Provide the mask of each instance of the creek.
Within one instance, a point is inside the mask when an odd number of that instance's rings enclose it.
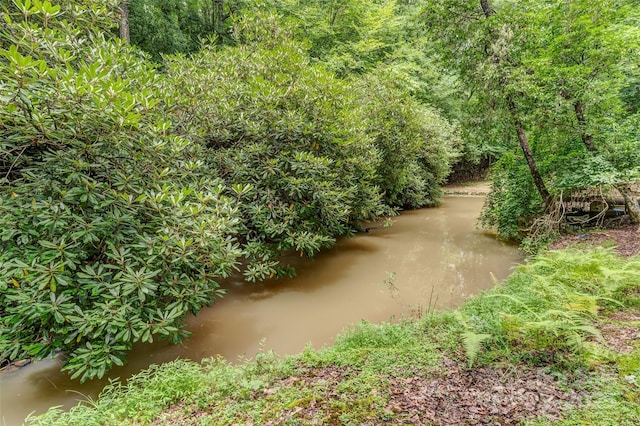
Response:
[[[392,227],[375,226],[367,233],[339,240],[334,248],[322,252],[313,259],[299,258],[293,259],[297,272],[296,277],[253,284],[230,280],[223,285],[229,290],[224,298],[187,320],[192,336],[180,345],[169,345],[164,342],[137,345],[129,355],[126,366],[111,370],[110,378],[126,378],[149,366],[180,358],[197,359],[220,355],[232,361],[253,357],[259,350],[274,350],[282,355],[300,352],[308,343],[318,348],[331,343],[334,336],[350,325],[363,320],[374,322],[391,321],[404,316],[416,315],[435,308],[439,310],[454,308],[468,297],[494,285],[495,281],[506,277],[513,266],[523,259],[518,249],[474,228],[484,197],[448,196],[442,206],[436,208],[407,211],[394,218]],[[89,397],[95,399],[109,378],[80,384],[59,371],[59,359],[47,359],[0,376],[0,425],[19,425],[30,412],[41,413],[53,406],[68,408]]]

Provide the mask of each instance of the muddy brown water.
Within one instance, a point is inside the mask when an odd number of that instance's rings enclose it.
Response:
[[[388,321],[432,309],[446,309],[456,307],[467,297],[492,286],[495,278],[502,279],[522,258],[517,250],[474,228],[483,202],[483,197],[448,196],[441,207],[404,212],[395,219],[391,228],[380,227],[348,239],[343,239],[333,248],[323,252],[313,259],[296,259],[297,277],[256,284],[228,281],[229,293],[212,307],[204,309],[197,317],[188,319],[188,328],[193,334],[184,344],[171,346],[163,342],[135,346],[124,367],[113,370],[109,377],[128,377],[149,366],[180,358],[199,359],[220,355],[232,361],[253,357],[259,350],[274,350],[281,354],[297,353],[309,343],[317,348],[332,342],[333,337],[351,324],[364,320],[375,322]],[[67,375],[59,372],[59,360],[51,359],[32,364],[13,372],[0,376],[0,425],[17,426],[30,412],[41,413],[53,406],[68,408],[89,397],[95,398],[108,379],[81,384],[70,380]]]

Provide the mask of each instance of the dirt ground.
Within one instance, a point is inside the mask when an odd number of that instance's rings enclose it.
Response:
[[[390,388],[394,389],[390,403],[393,410],[399,412],[406,424],[451,426],[458,425],[518,425],[523,419],[543,416],[551,420],[558,419],[566,408],[571,405],[581,405],[584,394],[578,391],[561,389],[554,377],[540,368],[499,368],[483,367],[471,369],[453,363],[443,376],[427,381],[419,379],[397,379]]]
[[[442,361],[443,373],[431,378],[416,377],[408,378],[389,378],[390,382],[382,392],[390,392],[389,400],[384,412],[389,414],[389,420],[377,419],[364,422],[362,426],[391,425],[423,425],[436,426],[473,425],[518,425],[523,419],[544,416],[550,419],[558,419],[566,408],[582,404],[586,392],[562,388],[557,382],[556,378],[542,369],[520,366],[516,369],[507,367],[496,368],[486,367],[469,369],[463,364],[446,358]],[[309,388],[321,381],[325,390],[324,395],[317,395],[306,404],[283,410],[277,420],[266,422],[264,426],[288,424],[323,425],[342,425],[338,413],[332,413],[336,401],[348,399],[349,395],[340,394],[337,390],[341,381],[349,374],[349,369],[331,366],[322,368],[310,368],[297,377],[284,379],[274,386],[254,394],[253,398],[267,398],[271,394],[293,384],[305,388]],[[187,407],[183,404],[177,404],[158,417],[153,425],[173,424],[178,425],[195,424],[197,419],[206,418],[212,408],[199,409]],[[248,419],[243,426],[258,426]]]
[[[616,252],[622,256],[628,257],[640,254],[640,228],[636,225],[626,225],[619,228],[596,230],[563,236],[548,247],[552,249],[561,249],[573,245],[579,245],[596,246],[611,242],[616,246]]]

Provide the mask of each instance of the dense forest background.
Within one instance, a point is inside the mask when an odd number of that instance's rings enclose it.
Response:
[[[238,272],[251,282],[294,273],[279,257],[287,251],[310,257],[342,236],[357,232],[365,221],[395,214],[401,209],[437,205],[450,170],[465,171],[491,162],[493,188],[481,221],[507,238],[524,238],[537,219],[561,211],[563,198],[589,190],[620,193],[633,222],[640,222],[633,186],[640,177],[640,4],[635,0],[545,0],[541,1],[479,0],[274,0],[254,1],[190,0],[70,1],[13,0],[0,11],[0,332],[0,352],[4,360],[47,356],[61,350],[67,353],[65,369],[83,380],[102,375],[114,365],[121,365],[133,342],[165,338],[178,342],[185,334],[180,321],[224,293],[216,281]]]

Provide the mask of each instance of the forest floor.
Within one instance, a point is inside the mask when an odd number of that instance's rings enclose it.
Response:
[[[572,245],[589,246],[611,245],[615,246],[615,250],[619,255],[627,257],[640,254],[640,228],[636,225],[626,225],[618,228],[602,229],[598,229],[587,232],[566,235],[562,236],[557,240],[549,245],[549,249],[562,249]]]
[[[586,393],[578,390],[561,388],[555,376],[542,368],[479,367],[471,369],[465,364],[444,358],[442,372],[431,378],[418,377],[390,378],[384,388],[376,391],[390,393],[386,407],[369,407],[373,410],[381,411],[382,415],[376,418],[359,421],[358,425],[439,425],[446,426],[469,425],[519,425],[525,419],[543,416],[550,420],[559,419],[565,407],[579,405]],[[263,423],[268,426],[287,424],[312,425],[331,425],[354,424],[341,420],[339,411],[332,413],[331,401],[337,403],[346,400],[340,394],[339,388],[351,372],[348,368],[329,367],[307,369],[303,375],[283,379],[273,387],[258,393],[253,398],[268,398],[269,394],[288,387],[294,382],[309,389],[317,388],[320,381],[325,392],[315,395],[311,401],[283,408],[276,419]],[[198,424],[197,419],[210,418],[212,407],[193,410],[181,403],[174,406],[155,419],[153,425],[186,425]],[[237,425],[252,426],[259,424],[249,420]]]

